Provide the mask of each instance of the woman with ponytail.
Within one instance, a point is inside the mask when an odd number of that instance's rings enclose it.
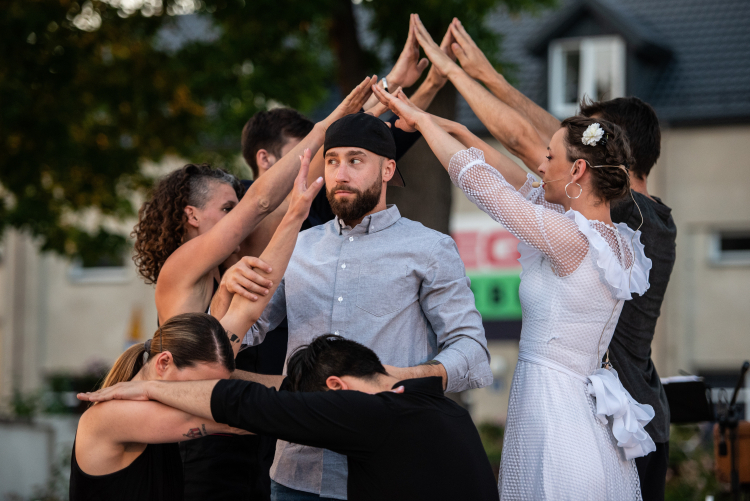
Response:
[[[519,358],[512,382],[498,487],[501,499],[565,500],[571,499],[642,500],[635,460],[655,450],[654,442],[643,427],[654,417],[653,407],[637,403],[625,389],[609,363],[602,364],[625,300],[648,290],[651,261],[645,256],[639,233],[623,223],[613,224],[610,215],[610,203],[630,194],[628,166],[633,164],[627,138],[619,127],[607,121],[580,117],[567,118],[549,142],[546,159],[537,168],[544,181],[540,182],[495,150],[488,153],[492,167],[486,162],[483,147],[475,148],[476,139],[456,125],[439,120],[413,106],[402,92],[387,95],[376,88],[375,93],[399,118],[395,126],[419,130],[454,182],[470,200],[520,240],[518,247],[522,269],[519,296],[523,312]]]
[[[94,405],[83,414],[79,422],[71,460],[70,501],[108,500],[170,501],[183,499],[183,478],[182,463],[177,443],[215,433],[245,433],[233,428],[177,410],[154,401],[129,401],[119,400]],[[121,382],[154,380],[177,381],[228,378],[235,368],[233,351],[225,330],[217,319],[202,313],[191,313],[174,316],[159,328],[152,339],[132,346],[119,357],[104,381],[103,389]]]
[[[184,499],[183,467],[178,443],[212,434],[214,439],[231,437],[217,437],[217,433],[244,433],[226,426],[185,413],[152,401],[111,401],[88,409],[80,420],[71,463],[70,501],[101,499],[112,500],[180,500]],[[239,296],[221,322],[206,313],[184,313],[172,317],[162,324],[152,339],[129,348],[117,359],[101,388],[107,388],[121,382],[158,380],[173,381],[212,379],[228,379],[235,369],[235,358],[241,338],[233,332],[242,334],[255,323],[270,299],[271,294],[254,302]],[[309,149],[302,158],[300,168],[289,201],[289,207],[261,258],[272,264],[273,272],[264,276],[278,284],[291,257],[302,222],[307,218],[312,201],[322,186],[322,178],[317,179],[309,188],[306,183],[310,159]],[[221,474],[230,476],[230,469],[225,469]]]

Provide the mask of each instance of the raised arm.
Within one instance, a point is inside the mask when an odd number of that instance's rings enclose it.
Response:
[[[486,162],[500,172],[507,181],[517,190],[526,184],[527,180],[527,174],[521,167],[512,160],[491,146],[469,131],[469,129],[461,124],[439,117],[432,115],[432,119],[444,130],[457,140],[467,149],[473,147],[479,149],[484,153]]]
[[[308,216],[311,203],[323,184],[323,177],[318,177],[308,189],[307,178],[311,154],[310,150],[306,150],[301,160],[301,166],[290,199],[289,208],[268,245],[259,258],[268,264],[272,270],[268,273],[263,270],[257,270],[258,274],[272,283],[267,294],[254,301],[246,297],[248,293],[243,283],[228,281],[227,290],[234,295],[227,312],[221,319],[221,323],[228,332],[236,356],[239,351],[242,339],[246,333],[258,319],[273,295],[284,274],[294,249],[299,231],[303,222]],[[238,280],[244,280],[244,276],[237,274]]]
[[[376,89],[377,96],[399,117],[398,126],[419,130],[438,159],[448,171],[454,184],[461,188],[470,200],[522,241],[547,255],[560,276],[568,275],[576,269],[588,251],[588,242],[585,236],[579,232],[576,223],[563,214],[532,203],[524,198],[498,171],[487,165],[481,150],[473,149],[465,150],[463,145],[440,127],[430,115],[409,105],[406,96],[400,94],[397,98]]]
[[[178,248],[167,260],[160,274],[157,284],[157,299],[161,294],[177,295],[181,298],[190,293],[206,274],[226,260],[249,233],[254,230],[258,223],[276,208],[286,198],[299,171],[301,154],[307,149],[317,152],[323,143],[327,127],[336,120],[348,114],[358,111],[370,95],[372,85],[377,79],[373,77],[364,79],[327,118],[315,125],[312,131],[291,151],[276,163],[271,170],[252,185],[238,205],[208,232],[190,240]],[[168,318],[184,311],[160,311],[160,318]],[[183,301],[164,301],[161,305],[163,309],[169,304],[179,305]]]
[[[494,95],[521,115],[532,124],[544,143],[548,144],[551,138],[560,127],[560,122],[552,115],[524,95],[507,82],[505,78],[495,70],[481,51],[458,19],[455,17],[449,28],[456,41],[452,48],[463,68],[471,77],[483,82]]]
[[[420,21],[416,20],[416,32],[417,39],[434,65],[438,67],[450,80],[491,134],[513,154],[519,157],[532,171],[536,173],[546,154],[546,143],[542,140],[534,127],[523,116],[488,92],[485,88],[470,76],[440,50]]]

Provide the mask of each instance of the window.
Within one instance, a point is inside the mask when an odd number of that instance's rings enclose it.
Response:
[[[709,256],[710,260],[713,264],[726,265],[750,265],[750,230],[746,231],[720,231],[716,232],[711,236]]]
[[[548,86],[549,106],[551,113],[562,119],[576,114],[581,100],[585,95],[594,101],[611,99],[623,96],[625,92],[625,42],[619,37],[612,36],[555,40],[549,45],[549,77]]]
[[[110,255],[102,254],[104,255],[93,256],[89,259],[77,259],[73,261],[69,269],[68,276],[71,282],[78,284],[116,284],[128,282],[132,275],[132,271],[128,268],[125,254],[114,254]]]

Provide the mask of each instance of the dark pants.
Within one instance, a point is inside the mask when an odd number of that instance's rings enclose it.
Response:
[[[665,493],[665,483],[669,457],[669,442],[664,443],[656,443],[656,450],[644,457],[636,458],[635,461],[640,479],[641,489],[643,501],[664,501]]]
[[[183,442],[180,447],[183,460],[185,495],[185,501],[268,501],[272,498],[269,471],[274,459],[276,439],[261,435],[240,436],[234,435],[211,435],[199,439]],[[285,324],[267,335],[266,340],[259,345],[242,351],[236,359],[237,369],[264,374],[281,374],[285,359],[288,333]]]
[[[316,494],[310,493],[289,488],[281,484],[279,484],[271,480],[271,501],[336,501],[331,498],[323,498]]]

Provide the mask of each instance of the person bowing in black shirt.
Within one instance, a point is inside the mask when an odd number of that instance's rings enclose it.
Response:
[[[375,353],[363,345],[336,335],[322,335],[298,350],[289,358],[287,379],[278,378],[281,391],[248,381],[232,380],[177,382],[145,381],[122,383],[95,393],[78,395],[82,400],[101,401],[116,399],[133,400],[155,400],[186,412],[255,433],[261,433],[304,445],[326,448],[348,456],[348,499],[352,501],[367,500],[445,500],[468,499],[478,501],[499,499],[494,476],[477,431],[468,412],[444,396],[440,377],[432,377],[400,381],[388,374]]]

